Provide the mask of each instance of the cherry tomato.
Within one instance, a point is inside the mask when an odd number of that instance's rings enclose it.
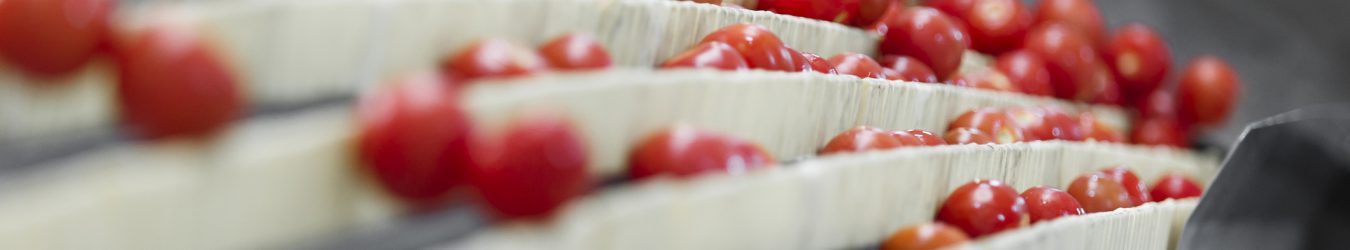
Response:
[[[831,139],[819,153],[822,155],[845,152],[860,152],[872,150],[890,149],[904,146],[897,139],[888,132],[880,129],[870,127],[860,126],[843,132]]]
[[[1197,125],[1216,125],[1224,121],[1232,113],[1240,87],[1238,77],[1229,65],[1221,59],[1213,56],[1201,56],[1191,61],[1183,73],[1178,87],[1177,94],[1178,113],[1183,122],[1193,123]]]
[[[612,64],[610,56],[603,46],[591,36],[575,33],[570,33],[557,37],[550,41],[543,44],[540,48],[539,54],[541,55],[551,68],[561,70],[590,70],[608,68]]]
[[[860,0],[857,8],[850,10],[852,18],[850,24],[856,27],[866,27],[872,25],[878,21],[884,16],[886,12],[895,11],[899,11],[905,8],[905,2],[898,0]]]
[[[467,114],[462,110],[448,78],[435,74],[422,74],[399,79],[375,94],[361,100],[358,111],[359,132],[358,139],[359,154],[364,166],[390,194],[416,206],[436,205],[450,190],[466,181],[467,169],[473,164],[469,159],[468,139],[471,125]]]
[[[1085,36],[1094,46],[1098,44],[1103,44],[1105,40],[1105,27],[1103,19],[1099,9],[1091,0],[1040,0],[1037,10],[1037,23],[1050,23],[1055,22],[1064,23],[1082,31]]]
[[[958,245],[969,241],[969,237],[961,229],[940,223],[924,223],[908,226],[901,229],[892,234],[881,246],[881,250],[935,250]]]
[[[1099,173],[1091,173],[1081,175],[1074,180],[1069,186],[1068,191],[1083,207],[1086,212],[1090,213],[1111,211],[1119,208],[1132,207],[1132,201],[1125,187],[1118,182]]]
[[[1125,189],[1132,203],[1131,207],[1140,205],[1152,200],[1144,183],[1140,182],[1139,178],[1133,171],[1121,166],[1114,166],[1101,170],[1100,172],[1103,176],[1107,177],[1121,184]]]
[[[800,53],[795,55],[783,44],[779,38],[766,28],[759,25],[747,23],[741,23],[722,28],[707,35],[700,43],[717,42],[723,42],[731,46],[745,58],[750,68],[762,69],[774,71],[799,71],[798,63],[793,61],[793,57],[800,57]]]
[[[812,70],[820,73],[829,74],[836,74],[838,73],[834,65],[829,61],[817,55],[810,53],[806,52],[802,52],[801,55],[805,58],[809,65]]]
[[[1079,115],[1079,120],[1085,132],[1087,140],[1093,140],[1103,142],[1124,142],[1124,135],[1115,128],[1100,121],[1093,113],[1084,112]]]
[[[952,16],[960,16],[969,11],[973,6],[976,0],[929,0],[924,2],[924,5],[931,7]]]
[[[1035,21],[1032,13],[1017,0],[973,0],[969,9],[959,15],[964,21],[968,28],[973,48],[978,51],[995,54],[1005,52],[1017,48],[1020,44],[1027,30],[1031,28]]]
[[[891,131],[890,134],[903,146],[925,146],[928,144],[924,140],[917,135],[906,131]]]
[[[109,20],[116,3],[112,0],[0,0],[0,58],[31,75],[46,78],[56,77],[70,73],[81,67],[96,54],[109,35]]]
[[[805,54],[790,47],[785,47],[783,51],[786,51],[787,55],[790,60],[785,63],[789,63],[793,70],[793,71],[808,72],[815,71],[815,67],[810,60]]]
[[[1006,111],[1023,129],[1027,141],[1054,140],[1080,141],[1084,140],[1088,133],[1084,128],[1078,116],[1074,116],[1056,108],[1048,107],[1040,108],[1010,108]]]
[[[883,79],[882,68],[875,60],[865,55],[854,53],[845,52],[836,55],[830,58],[829,62],[834,65],[839,74],[853,75],[862,78],[876,78]]]
[[[944,136],[945,141],[952,145],[971,144],[994,144],[995,142],[994,138],[980,130],[972,128],[956,128],[954,129],[950,129]]]
[[[1169,199],[1179,199],[1197,197],[1202,196],[1202,187],[1188,176],[1178,172],[1172,172],[1162,175],[1155,183],[1149,193],[1153,201],[1159,202]]]
[[[719,42],[707,42],[698,45],[694,48],[672,58],[664,63],[660,68],[711,68],[732,71],[748,69],[748,64],[742,55],[733,48],[725,43]]]
[[[1026,223],[1027,215],[1027,208],[1025,202],[1014,189],[997,180],[975,180],[956,188],[943,203],[936,217],[936,221],[952,225],[960,229],[975,238],[1003,231],[1020,227]]]
[[[1044,59],[1050,75],[1050,82],[1054,90],[1055,96],[1064,99],[1078,99],[1081,87],[1091,85],[1099,63],[1097,54],[1089,41],[1076,30],[1060,23],[1051,23],[1039,26],[1028,33],[1024,44],[1024,48]]]
[[[758,0],[755,10],[759,10],[770,11],[775,13],[808,18],[830,22],[844,22],[850,19],[846,10],[858,7],[858,0]]]
[[[947,125],[949,131],[958,128],[971,128],[979,130],[987,135],[997,143],[1002,144],[1017,142],[1023,140],[1022,128],[1008,113],[1000,109],[994,108],[979,108],[964,113]],[[952,141],[949,136],[948,141]]]
[[[651,135],[642,141],[629,158],[629,176],[633,179],[642,179],[667,174],[679,177],[686,177],[709,172],[740,173],[755,169],[770,167],[775,161],[773,157],[754,143],[727,135],[704,131],[687,126],[677,126]]]
[[[183,136],[202,136],[224,128],[242,112],[244,100],[235,71],[226,64],[211,47],[194,32],[185,28],[161,25],[152,27],[138,34],[127,43],[118,55],[118,73],[117,94],[121,118],[137,136],[152,139]]]
[[[1165,43],[1156,32],[1147,26],[1137,23],[1131,23],[1118,29],[1104,49],[1103,54],[1107,57],[1105,61],[1110,64],[1113,71],[1119,78],[1118,82],[1124,95],[1128,97],[1142,96],[1151,93],[1160,86],[1170,67],[1170,52]]]
[[[1175,118],[1177,114],[1174,95],[1170,91],[1159,89],[1141,99],[1136,99],[1133,104],[1134,108],[1138,113],[1140,118],[1152,118],[1156,117]]]
[[[1020,196],[1026,201],[1031,223],[1051,220],[1062,216],[1079,215],[1085,214],[1084,209],[1073,196],[1062,190],[1050,187],[1041,186],[1037,186],[1025,190]]]
[[[442,64],[442,69],[446,72],[455,74],[467,80],[483,78],[515,77],[529,75],[543,70],[545,66],[542,58],[533,51],[518,47],[505,40],[497,39],[482,39],[462,49]]]
[[[475,163],[471,176],[472,183],[491,213],[502,219],[544,219],[569,200],[586,192],[590,186],[587,170],[588,158],[585,146],[574,128],[567,120],[552,114],[534,114],[523,120],[518,120],[507,129],[505,135],[497,140],[478,143],[471,155]]]
[[[947,141],[940,136],[939,136],[927,131],[918,129],[906,130],[905,132],[909,133],[917,138],[925,145],[930,146],[934,146],[947,145]]]
[[[1117,105],[1121,104],[1121,95],[1119,87],[1115,80],[1115,76],[1105,64],[1099,64],[1094,67],[1092,77],[1086,85],[1079,85],[1079,93],[1075,99],[1081,101],[1099,104]]]
[[[1026,50],[1015,50],[1001,55],[998,57],[995,68],[1005,73],[1011,82],[1023,93],[1041,96],[1054,96],[1054,91],[1051,82],[1051,77],[1045,61],[1038,55]]]
[[[1165,117],[1152,117],[1143,119],[1138,121],[1131,132],[1130,138],[1132,143],[1143,145],[1160,145],[1184,148],[1188,146],[1188,142],[1189,134],[1187,128],[1180,124],[1176,119]]]
[[[932,70],[927,66],[913,57],[890,55],[883,58],[882,63],[884,66],[883,72],[888,80],[896,80],[925,83],[937,83],[938,79]]]
[[[876,30],[883,34],[879,48],[880,52],[884,55],[894,54],[911,56],[918,59],[931,68],[940,80],[946,79],[956,71],[960,64],[964,53],[967,48],[968,37],[961,29],[958,21],[934,9],[925,7],[914,7],[886,16],[878,23]]]
[[[989,69],[965,73],[961,73],[948,81],[948,84],[965,87],[985,89],[988,90],[1008,92],[1016,92],[1018,91],[1005,74],[993,68]]]

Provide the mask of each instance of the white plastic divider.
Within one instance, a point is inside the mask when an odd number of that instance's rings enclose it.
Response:
[[[1172,227],[1177,223],[1184,223],[1198,201],[1193,199],[1185,200],[1170,200],[1104,213],[1095,213],[1035,224],[1030,227],[996,235],[966,244],[956,249],[1033,249],[1056,250],[1100,249],[1172,249],[1177,239],[1173,236],[1181,232],[1181,227]]]

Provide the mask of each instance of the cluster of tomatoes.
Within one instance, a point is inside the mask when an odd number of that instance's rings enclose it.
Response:
[[[545,70],[568,71],[585,71],[609,68],[612,64],[611,58],[603,45],[589,35],[577,33],[568,33],[556,37],[544,43],[536,51],[520,47],[506,40],[489,38],[479,40],[463,48],[443,61],[440,69],[450,76],[466,80],[484,78],[497,78],[527,76]]]
[[[976,238],[1066,216],[1072,216],[1138,206],[1148,202],[1197,197],[1201,195],[1202,187],[1184,174],[1174,172],[1166,174],[1158,179],[1151,189],[1144,185],[1134,173],[1126,168],[1117,166],[1081,175],[1070,184],[1067,191],[1051,187],[1039,186],[1028,188],[1020,194],[1013,188],[997,180],[974,180],[955,189],[945,200],[935,216],[935,222],[914,225],[898,230],[884,242],[882,248],[900,250],[937,249],[958,244]]]
[[[1004,144],[1017,142],[1049,140],[1121,142],[1124,136],[1115,129],[1101,122],[1092,113],[1086,112],[1073,114],[1051,107],[1014,107],[1005,109],[995,108],[981,108],[968,111],[949,123],[947,131],[942,137],[924,130],[890,131],[864,126],[852,128],[833,137],[818,153],[825,154],[879,150],[911,146],[930,146],[954,144]]]

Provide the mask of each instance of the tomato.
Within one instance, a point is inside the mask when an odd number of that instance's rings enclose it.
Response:
[[[1224,121],[1233,111],[1240,88],[1238,77],[1229,65],[1221,59],[1213,56],[1201,56],[1191,61],[1183,73],[1177,91],[1177,101],[1178,113],[1183,122],[1192,123],[1198,125],[1216,125]]]
[[[970,10],[974,4],[976,0],[929,0],[924,2],[925,5],[943,12],[952,16],[958,16],[962,15]]]
[[[802,52],[801,55],[805,58],[809,65],[812,71],[827,74],[836,74],[838,73],[834,65],[829,61],[817,55],[810,53],[806,52]]]
[[[1056,97],[1064,99],[1075,99],[1079,97],[1081,86],[1087,86],[1091,85],[1099,63],[1097,54],[1089,41],[1077,31],[1064,24],[1052,23],[1039,26],[1028,33],[1024,44],[1024,48],[1044,59],[1050,75],[1050,81]]]
[[[1050,107],[1044,107],[1040,108],[1010,108],[1006,111],[1023,129],[1027,141],[1050,140],[1080,141],[1084,140],[1088,133],[1083,126],[1078,116],[1071,115],[1059,109]]]
[[[925,141],[917,135],[906,131],[891,131],[890,134],[903,146],[926,146],[928,142]]]
[[[118,79],[116,92],[121,118],[135,135],[150,139],[185,136],[203,136],[224,128],[242,112],[245,101],[236,72],[203,40],[193,31],[183,28],[161,25],[151,27],[131,39],[118,55]]]
[[[1012,84],[1023,93],[1041,96],[1054,96],[1054,91],[1052,86],[1050,73],[1043,58],[1036,54],[1026,50],[1016,50],[1000,55],[997,59],[995,67],[1006,75]]]
[[[857,27],[864,27],[872,25],[878,21],[888,12],[895,11],[899,11],[905,8],[905,3],[900,0],[860,0],[857,8],[847,11],[851,12],[850,16],[855,17],[850,20],[850,25]]]
[[[357,137],[358,152],[363,165],[390,194],[414,205],[423,206],[431,205],[444,198],[448,191],[466,181],[467,169],[473,164],[469,159],[468,139],[471,125],[467,114],[462,110],[448,78],[435,74],[422,74],[399,79],[373,95],[361,99],[357,113],[359,132]]]
[[[1160,145],[1184,148],[1188,146],[1189,134],[1187,128],[1180,124],[1176,119],[1165,117],[1151,117],[1136,121],[1137,122],[1130,134],[1131,142],[1142,145]]]
[[[569,200],[586,192],[590,186],[587,170],[588,158],[585,145],[573,126],[565,119],[553,114],[534,114],[509,126],[505,134],[496,140],[476,143],[471,154],[476,166],[471,169],[471,181],[491,214],[504,219],[545,219]]]
[[[1080,215],[1085,214],[1084,209],[1073,196],[1062,190],[1050,187],[1042,186],[1037,186],[1025,190],[1020,196],[1026,201],[1030,222],[1033,223],[1055,219],[1063,216]]]
[[[872,150],[890,149],[904,146],[897,139],[888,132],[880,129],[863,126],[859,126],[843,132],[831,139],[819,153],[822,155],[845,152],[860,152]]]
[[[845,52],[836,55],[830,58],[829,62],[834,65],[839,74],[853,75],[862,78],[874,78],[883,79],[882,68],[875,60],[865,55],[854,53]]]
[[[973,0],[969,9],[957,16],[961,16],[968,28],[970,39],[975,50],[987,53],[997,54],[1017,48],[1020,44],[1027,31],[1033,25],[1035,20],[1030,10],[1023,6],[1020,0]]]
[[[1125,187],[1118,182],[1110,178],[1099,173],[1090,173],[1081,175],[1074,180],[1069,186],[1068,191],[1083,207],[1086,212],[1090,213],[1111,211],[1119,208],[1132,207],[1133,203]]]
[[[0,0],[0,58],[31,75],[46,78],[56,77],[74,72],[92,58],[109,37],[109,19],[116,4],[114,0]]]
[[[891,55],[883,57],[882,64],[884,66],[883,73],[890,80],[896,80],[926,83],[937,83],[938,79],[932,70],[927,66],[913,57]]]
[[[755,144],[732,136],[699,130],[688,126],[677,126],[651,135],[644,139],[629,156],[629,176],[633,179],[642,179],[660,175],[671,175],[679,177],[686,177],[709,172],[738,173],[760,168],[770,167],[775,161],[771,155]]]
[[[957,188],[949,194],[939,210],[935,221],[949,224],[961,229],[969,235],[976,238],[1010,229],[1014,229],[1022,226],[1027,218],[1027,209],[1025,201],[1014,189],[997,180],[975,180]]]
[[[1037,23],[1054,23],[1052,22],[1064,23],[1082,31],[1085,36],[1094,46],[1098,44],[1103,44],[1105,40],[1105,27],[1103,19],[1099,9],[1091,0],[1040,0],[1037,10]]]
[[[1124,135],[1115,128],[1100,121],[1093,113],[1084,112],[1079,115],[1079,120],[1085,132],[1087,140],[1093,140],[1103,142],[1124,142]]]
[[[784,62],[789,64],[793,71],[806,72],[816,71],[814,67],[815,67],[807,56],[801,52],[789,47],[784,47],[784,51],[788,54],[786,54],[790,61]]]
[[[1105,64],[1099,64],[1094,67],[1092,77],[1086,85],[1079,85],[1079,93],[1075,99],[1081,101],[1099,104],[1117,105],[1121,104],[1121,95],[1119,87],[1115,80],[1115,76]]]
[[[952,121],[948,126],[948,131],[958,128],[971,128],[979,130],[985,134],[990,136],[996,143],[1003,144],[1017,142],[1023,140],[1022,128],[1008,113],[1000,109],[994,108],[980,108],[965,112],[957,118]],[[952,141],[949,137],[947,141]]]
[[[486,78],[515,77],[529,75],[543,70],[545,66],[542,58],[533,51],[518,47],[505,40],[497,39],[483,39],[463,48],[443,63],[441,67],[446,72],[455,74],[467,80]]]
[[[725,43],[719,42],[707,42],[698,45],[694,48],[680,54],[668,60],[662,64],[661,68],[709,68],[732,71],[748,69],[748,65],[743,56],[733,48]]]
[[[956,128],[954,129],[950,129],[944,136],[945,141],[952,145],[969,144],[995,144],[995,139],[984,132],[980,130],[972,128]]]
[[[905,227],[895,232],[884,241],[879,249],[886,250],[935,250],[958,245],[969,241],[969,237],[961,229],[940,223],[924,223]]]
[[[1137,111],[1140,118],[1144,119],[1158,117],[1171,118],[1175,118],[1177,114],[1174,95],[1170,91],[1159,89],[1143,98],[1134,100],[1133,107]]]
[[[721,42],[728,44],[745,58],[750,68],[762,69],[774,71],[800,71],[798,63],[793,61],[793,57],[801,57],[799,53],[795,54],[786,47],[777,36],[763,26],[747,23],[741,23],[722,28],[707,35],[700,43]]]
[[[858,7],[858,0],[758,0],[755,10],[759,10],[770,11],[775,13],[808,18],[830,22],[847,22],[850,18],[846,10]]]
[[[1170,67],[1170,51],[1164,41],[1150,27],[1137,23],[1131,23],[1118,29],[1102,52],[1115,75],[1119,77],[1118,81],[1125,96],[1130,97],[1144,96],[1159,88]]]
[[[917,129],[913,129],[905,131],[919,139],[924,145],[930,146],[934,146],[947,145],[947,141],[940,136],[934,134],[928,131]]]
[[[925,7],[913,7],[885,17],[879,22],[876,29],[883,34],[879,47],[880,52],[884,55],[896,54],[912,56],[931,68],[940,80],[946,79],[958,69],[967,46],[967,35],[961,30],[958,21],[934,9]]]
[[[1202,187],[1188,176],[1178,172],[1169,172],[1160,177],[1154,184],[1149,193],[1153,201],[1158,202],[1170,199],[1179,199],[1197,197],[1202,196]]]
[[[575,33],[570,33],[559,36],[550,41],[543,44],[539,49],[539,53],[551,68],[561,70],[590,70],[608,68],[612,64],[610,56],[603,46],[591,36]]]
[[[1139,179],[1137,175],[1132,171],[1122,166],[1113,166],[1101,170],[1099,173],[1103,174],[1103,176],[1108,177],[1122,185],[1129,197],[1133,205],[1131,206],[1137,206],[1152,200],[1150,197],[1148,189]]]
[[[983,89],[996,91],[1011,92],[1016,92],[1018,91],[1005,74],[993,68],[989,69],[959,74],[955,77],[949,80],[947,84],[958,86]]]

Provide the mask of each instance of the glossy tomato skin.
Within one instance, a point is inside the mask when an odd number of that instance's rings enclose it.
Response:
[[[1079,84],[1079,92],[1075,100],[1097,104],[1116,105],[1121,105],[1122,99],[1120,89],[1115,79],[1116,78],[1109,68],[1104,64],[1099,64],[1094,67],[1092,77],[1086,85]]]
[[[855,27],[867,27],[873,25],[878,21],[888,12],[895,11],[899,11],[905,8],[905,3],[900,0],[860,0],[856,9],[849,10],[851,18],[849,24]]]
[[[952,225],[960,229],[975,238],[1023,226],[1027,217],[1027,209],[1025,201],[1013,188],[997,180],[975,180],[959,187],[952,191],[943,203],[936,217],[936,221]]]
[[[1142,98],[1134,100],[1133,105],[1135,111],[1138,112],[1139,117],[1144,119],[1157,117],[1168,118],[1175,118],[1177,114],[1176,109],[1175,98],[1172,92],[1160,89]]]
[[[1097,53],[1093,48],[1090,40],[1088,40],[1078,31],[1064,24],[1058,23],[1051,23],[1038,26],[1030,31],[1025,38],[1024,48],[1045,60],[1047,69],[1050,73],[1050,82],[1056,97],[1063,99],[1078,100],[1082,86],[1091,86],[1099,63]]]
[[[1086,38],[1088,38],[1093,46],[1105,43],[1105,27],[1103,19],[1099,9],[1091,0],[1043,0],[1038,3],[1036,14],[1037,14],[1037,23],[1050,23],[1055,22],[1067,24],[1083,32]]]
[[[827,60],[817,55],[811,53],[805,52],[800,53],[806,60],[810,66],[811,70],[819,73],[830,74],[838,74],[834,64]]]
[[[529,75],[542,71],[545,67],[543,59],[535,52],[517,46],[505,40],[492,38],[477,41],[463,48],[443,63],[442,68],[445,72],[459,76],[466,80],[471,80],[485,78],[492,78],[515,77]]]
[[[1130,135],[1130,142],[1142,145],[1160,145],[1181,148],[1187,147],[1189,142],[1189,133],[1187,128],[1182,125],[1174,118],[1162,117],[1153,117],[1140,120],[1134,125]]]
[[[32,76],[43,78],[54,78],[73,72],[82,66],[99,52],[100,47],[109,39],[109,19],[116,4],[114,0],[0,0],[0,59]]]
[[[557,70],[592,70],[608,68],[612,64],[610,56],[602,44],[601,44],[591,36],[577,33],[568,33],[560,36],[543,44],[539,49],[539,53],[551,68]]]
[[[923,139],[912,133],[905,131],[890,131],[890,135],[896,139],[902,146],[925,146],[928,144]]]
[[[1149,191],[1145,184],[1139,180],[1138,176],[1132,171],[1122,166],[1113,166],[1101,170],[1100,173],[1104,176],[1108,177],[1122,185],[1129,197],[1133,205],[1131,206],[1137,206],[1152,200],[1150,196]]]
[[[850,19],[848,9],[858,7],[858,0],[758,0],[755,9],[758,10],[770,11],[775,13],[808,18],[830,22],[845,22]]]
[[[1058,109],[1050,107],[1040,107],[1036,108],[1028,107],[1023,108],[1010,108],[1006,111],[1023,129],[1027,141],[1052,140],[1083,141],[1087,136],[1088,132],[1083,127],[1079,117]]]
[[[1035,19],[1030,10],[1017,0],[973,0],[969,9],[960,15],[964,21],[969,32],[974,50],[992,54],[1002,53],[1019,47],[1025,34],[1034,24]]]
[[[1023,130],[1017,122],[1006,111],[996,108],[979,108],[964,113],[947,125],[949,131],[958,128],[971,128],[979,130],[985,134],[990,136],[996,143],[1003,144],[1023,141]]]
[[[942,137],[932,133],[928,131],[917,129],[913,129],[905,131],[919,139],[924,145],[930,146],[934,146],[947,145],[947,141]]]
[[[1149,94],[1159,88],[1170,67],[1171,56],[1168,47],[1159,35],[1147,26],[1137,23],[1131,23],[1118,29],[1102,52],[1106,56],[1105,61],[1119,78],[1117,82],[1121,85],[1122,93],[1129,99]]]
[[[1120,208],[1132,207],[1132,202],[1130,197],[1124,186],[1118,182],[1110,178],[1099,173],[1087,173],[1079,176],[1071,183],[1067,191],[1080,203],[1086,212],[1090,213],[1111,211]]]
[[[925,223],[908,226],[897,231],[887,238],[882,244],[880,249],[885,250],[934,250],[959,245],[970,240],[970,237],[960,229],[952,226],[940,223]]]
[[[945,141],[952,145],[971,144],[992,144],[996,143],[995,139],[984,132],[980,130],[972,128],[963,128],[950,129],[944,136]]]
[[[978,71],[959,73],[954,77],[948,81],[948,84],[958,86],[1006,92],[1019,92],[1005,74],[996,69],[987,69]]]
[[[203,136],[224,128],[243,111],[244,97],[235,71],[197,34],[186,28],[162,25],[148,28],[129,40],[117,57],[118,67],[117,97],[121,118],[136,136],[151,139],[185,136]]]
[[[748,64],[742,55],[733,48],[725,43],[719,42],[707,42],[698,45],[694,48],[684,52],[668,60],[660,66],[663,68],[709,68],[729,71],[748,70]]]
[[[1180,199],[1198,197],[1202,195],[1203,188],[1196,182],[1186,175],[1178,172],[1170,172],[1160,177],[1154,184],[1149,193],[1153,201],[1158,202],[1170,199]]]
[[[1088,112],[1084,112],[1079,114],[1079,119],[1081,126],[1086,132],[1085,140],[1092,140],[1102,142],[1123,142],[1125,137],[1119,130],[1103,122],[1093,114]]]
[[[865,55],[854,53],[846,52],[835,55],[829,59],[829,63],[833,64],[839,74],[851,75],[863,78],[873,78],[884,79],[881,65],[871,58]]]
[[[923,2],[925,5],[943,12],[949,15],[955,16],[959,16],[971,9],[975,2],[975,0],[928,0]]]
[[[894,54],[912,56],[931,68],[940,80],[947,79],[957,70],[961,62],[963,54],[968,48],[968,36],[961,30],[959,21],[948,16],[934,9],[925,7],[912,7],[885,17],[878,23],[876,30],[883,34],[879,48],[880,52],[884,55]]]
[[[819,153],[822,155],[846,152],[858,152],[896,148],[900,147],[904,145],[888,132],[880,129],[863,126],[859,126],[843,132],[831,139]]]
[[[1046,67],[1046,63],[1044,59],[1038,55],[1026,50],[1016,50],[1002,54],[998,57],[995,66],[999,70],[1005,73],[1009,80],[1023,93],[1040,96],[1054,96],[1054,90],[1051,84],[1050,72]]]
[[[935,73],[925,64],[912,57],[906,56],[889,55],[884,57],[881,62],[884,68],[883,73],[888,80],[896,80],[925,83],[935,83],[939,82]]]
[[[1055,219],[1059,217],[1079,215],[1085,214],[1085,211],[1075,198],[1069,193],[1059,189],[1043,186],[1036,186],[1026,190],[1020,195],[1026,202],[1031,223]]]
[[[750,68],[761,69],[773,71],[785,71],[789,72],[800,71],[799,63],[792,59],[802,56],[790,50],[778,37],[765,27],[759,25],[747,23],[740,23],[722,28],[707,35],[700,43],[706,43],[716,41],[728,44],[745,58]]]
[[[1240,90],[1239,79],[1234,70],[1223,60],[1213,56],[1201,56],[1191,61],[1183,72],[1177,91],[1177,101],[1178,113],[1183,122],[1203,126],[1210,126],[1217,125],[1227,119],[1233,110]]]
[[[472,167],[469,157],[468,139],[470,135],[471,127],[467,114],[462,110],[449,78],[434,74],[420,74],[399,79],[373,95],[363,98],[360,102],[357,113],[359,127],[358,142],[358,154],[364,166],[390,194],[414,206],[434,206],[453,188],[467,182],[468,169]]]
[[[669,175],[679,177],[687,177],[709,172],[739,173],[772,166],[775,161],[771,155],[754,143],[727,135],[700,130],[687,126],[677,126],[653,134],[642,141],[629,156],[629,177],[636,180],[662,175]]]
[[[477,142],[471,152],[475,167],[471,168],[471,182],[478,192],[484,204],[490,213],[501,219],[543,219],[548,217],[569,200],[586,192],[591,184],[587,171],[588,158],[586,147],[570,122],[555,114],[532,114],[525,119],[514,121],[503,136],[494,140]]]

